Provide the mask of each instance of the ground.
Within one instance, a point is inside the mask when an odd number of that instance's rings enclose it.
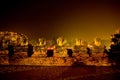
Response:
[[[60,67],[62,66],[57,67],[59,66],[54,67],[56,66],[29,66],[22,65],[24,66],[20,65],[4,65],[3,67],[3,64],[0,68],[0,80],[119,80],[120,76],[120,71],[119,66],[104,67],[88,66],[71,67],[64,66]]]
[[[74,53],[73,57],[63,56],[65,55],[61,56],[56,55],[52,57],[46,57],[37,53],[36,53],[29,58],[27,56],[25,52],[21,52],[15,53],[15,54],[11,60],[12,61],[7,61],[10,59],[6,56],[8,55],[7,52],[1,52],[0,65],[0,80],[119,80],[120,76],[120,66],[113,65],[109,65],[108,57],[103,55],[102,53],[92,54],[92,57],[90,57],[86,54],[79,53],[81,54]]]

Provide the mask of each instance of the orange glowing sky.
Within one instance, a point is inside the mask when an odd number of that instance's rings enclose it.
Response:
[[[74,39],[78,37],[85,40],[93,40],[96,36],[102,38],[109,38],[111,34],[113,34],[116,28],[120,27],[120,6],[118,1],[116,0],[109,0],[103,1],[105,0],[89,1],[80,0],[76,1],[72,0],[73,1],[67,0],[62,1],[60,0],[45,0],[44,2],[38,1],[40,2],[34,2],[30,1],[26,2],[18,1],[20,2],[7,2],[9,3],[4,2],[2,3],[1,8],[2,12],[0,20],[0,30],[3,31],[12,31],[19,32],[25,34],[29,37],[35,39],[39,38],[40,37],[51,38],[55,37],[62,36],[70,40]]]

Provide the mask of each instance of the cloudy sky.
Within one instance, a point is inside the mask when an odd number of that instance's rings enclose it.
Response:
[[[116,29],[120,27],[120,3],[116,0],[98,0],[93,1],[89,0],[90,1],[85,0],[81,1],[83,0],[52,0],[26,1],[19,1],[17,0],[16,2],[12,1],[6,2],[0,2],[0,11],[1,9],[0,18],[0,31],[10,31],[19,32],[24,34],[28,36],[29,38],[36,39],[40,37],[44,37],[48,39],[51,39],[55,37],[62,36],[66,38],[67,39],[72,40],[78,37],[84,40],[91,40],[95,37],[105,38],[109,38],[111,34],[113,34],[115,30]]]

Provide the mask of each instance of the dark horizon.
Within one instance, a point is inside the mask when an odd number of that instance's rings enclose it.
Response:
[[[45,1],[30,1],[26,2],[20,1],[13,2],[15,1],[7,2],[2,2],[1,5],[0,31],[9,31],[18,32],[26,35],[30,38],[34,39],[38,39],[39,37],[43,37],[49,39],[56,37],[62,36],[66,38],[71,41],[72,40],[76,38],[80,38],[84,40],[92,40],[96,37],[98,37],[107,39],[111,36],[110,35],[114,33],[116,29],[120,27],[120,8],[119,1],[115,0],[110,0],[102,1],[104,0],[96,1],[81,1],[83,0],[77,1],[57,1],[53,0],[51,1],[47,0]]]

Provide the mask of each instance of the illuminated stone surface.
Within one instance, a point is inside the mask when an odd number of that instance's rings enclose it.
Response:
[[[44,53],[36,52],[31,56],[33,57],[29,57],[28,59],[27,54],[26,52],[21,52],[15,53],[13,57],[12,56],[11,61],[7,61],[9,60],[7,56],[7,52],[5,51],[6,52],[1,52],[1,56],[0,63],[2,65],[8,64],[19,65],[32,65],[47,66],[74,66],[72,65],[80,66],[79,64],[87,65],[102,66],[111,66],[111,63],[109,63],[107,55],[104,55],[103,57],[103,53],[93,53],[91,58],[90,56],[89,58],[88,54],[84,53],[73,53],[73,57],[72,58],[68,57],[69,56],[65,54],[64,56],[59,54],[60,53],[55,53],[53,54],[57,54],[52,57],[46,57],[46,54]],[[2,56],[3,55],[5,56]]]

